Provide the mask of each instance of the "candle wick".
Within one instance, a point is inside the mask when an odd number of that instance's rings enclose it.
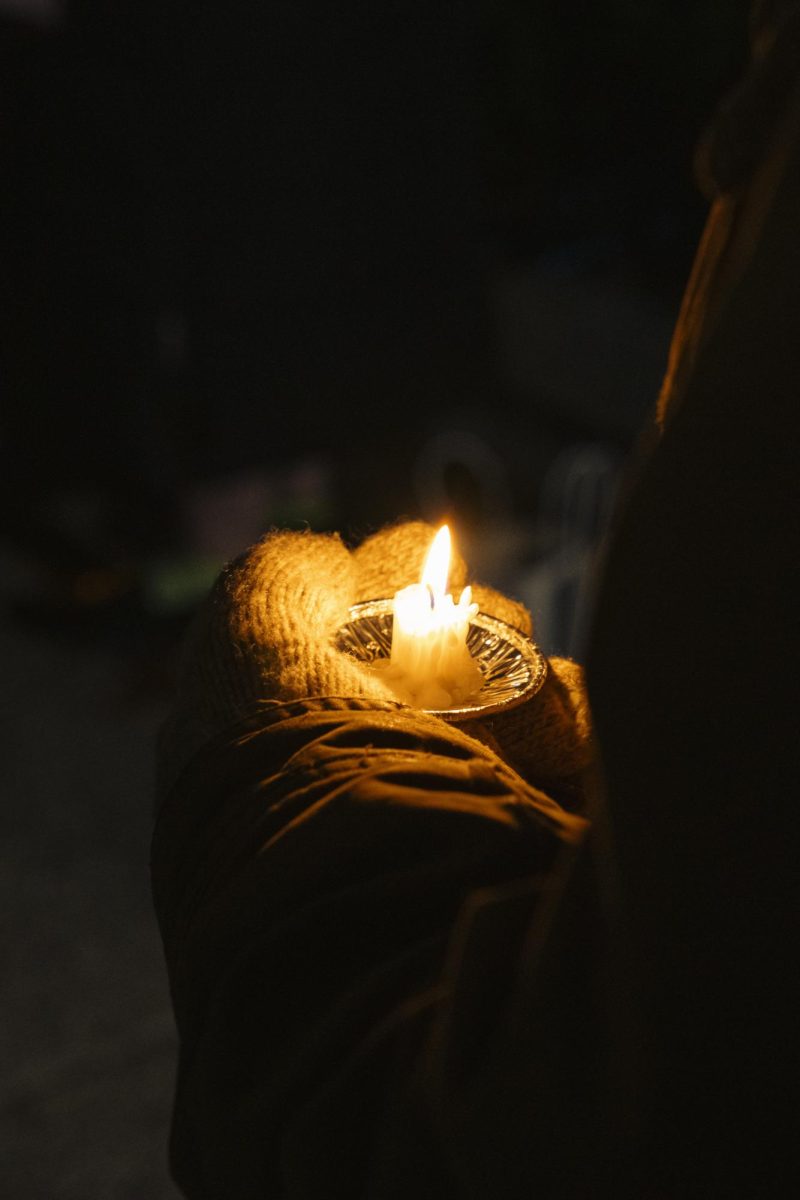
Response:
[[[426,583],[425,585],[429,593],[430,607],[433,611],[435,607],[435,599],[434,592],[430,584]]]

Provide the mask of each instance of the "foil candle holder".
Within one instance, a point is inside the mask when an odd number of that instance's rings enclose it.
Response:
[[[427,708],[423,710],[456,724],[482,719],[521,704],[530,699],[543,685],[547,671],[547,660],[537,645],[523,634],[499,619],[478,611],[471,617],[467,634],[467,647],[483,677],[483,683],[467,704],[441,709]],[[351,607],[349,621],[338,630],[335,639],[336,647],[367,667],[373,667],[381,660],[388,660],[391,652],[393,623],[393,600],[383,599],[361,603]]]

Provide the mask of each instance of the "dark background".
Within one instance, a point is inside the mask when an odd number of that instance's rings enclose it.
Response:
[[[172,1196],[163,1159],[174,1055],[170,1012],[146,887],[152,741],[167,698],[177,636],[218,565],[273,523],[339,529],[352,539],[398,516],[451,517],[477,571],[530,603],[547,650],[577,648],[582,574],[610,504],[617,478],[654,405],[676,311],[707,208],[692,179],[692,149],[719,96],[738,76],[747,52],[745,1],[610,0],[568,7],[548,0],[442,3],[203,3],[91,0],[0,5],[0,246],[0,566],[3,570],[3,918],[12,960],[4,975],[2,1099],[10,1196],[59,1198]]]

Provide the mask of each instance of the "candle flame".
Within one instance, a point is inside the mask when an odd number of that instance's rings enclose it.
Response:
[[[482,671],[473,658],[469,643],[470,625],[479,608],[472,600],[469,586],[464,588],[457,606],[447,590],[451,553],[451,540],[448,526],[444,525],[438,531],[427,554],[420,581],[400,589],[394,594],[391,652],[384,677],[399,699],[408,704],[432,711],[449,709],[467,702],[478,693],[483,685]]]
[[[422,572],[421,583],[430,588],[433,597],[437,599],[444,596],[446,591],[449,570],[451,549],[451,541],[449,527],[445,524],[438,531],[429,550]]]

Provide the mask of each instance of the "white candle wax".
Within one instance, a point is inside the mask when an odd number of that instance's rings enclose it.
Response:
[[[482,675],[467,646],[468,624],[479,608],[471,599],[471,588],[464,588],[457,605],[446,589],[450,552],[449,531],[445,525],[437,535],[423,571],[422,581],[402,589],[395,594],[393,602],[393,633],[390,659],[385,670],[385,677],[400,698],[420,708],[445,709],[467,702],[481,687]]]

